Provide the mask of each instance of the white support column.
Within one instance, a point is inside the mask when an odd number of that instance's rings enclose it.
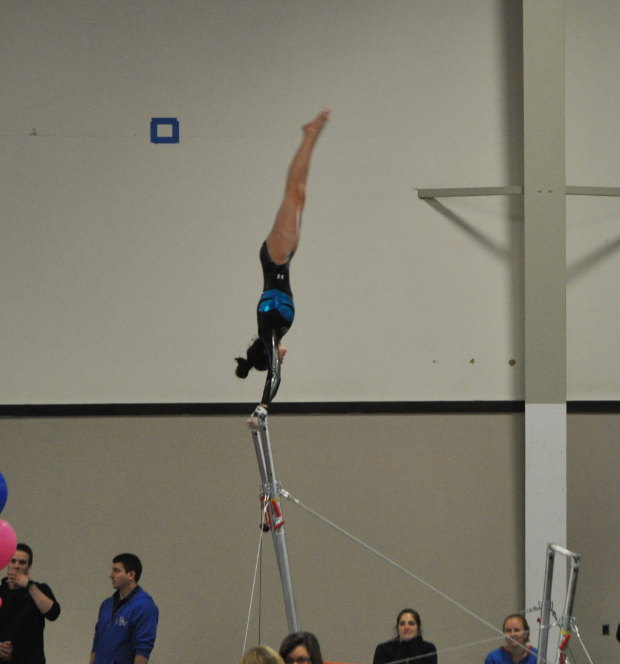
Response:
[[[526,444],[525,470],[526,522],[525,554],[526,604],[528,608],[538,603],[542,597],[548,543],[555,543],[566,547],[566,404],[526,404],[526,424],[525,428]],[[563,607],[566,591],[565,558],[558,558],[556,562],[552,598],[554,606],[558,612]],[[537,626],[531,621],[533,644],[537,643]]]
[[[525,233],[525,326],[526,458],[525,538],[526,544],[526,604],[529,608],[542,598],[547,546],[550,541],[566,547],[566,256],[565,139],[564,0],[523,0],[524,78],[524,199]],[[554,583],[554,597],[564,598],[566,588],[565,563],[558,561]]]

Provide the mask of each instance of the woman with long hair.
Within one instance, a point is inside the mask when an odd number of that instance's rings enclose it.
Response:
[[[392,662],[412,660],[412,664],[437,664],[437,654],[435,645],[422,639],[422,623],[418,612],[407,607],[398,614],[396,622],[396,637],[388,641],[379,644],[376,648],[372,664],[388,664]]]

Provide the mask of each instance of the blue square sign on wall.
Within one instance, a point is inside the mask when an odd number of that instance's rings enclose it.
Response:
[[[179,121],[175,118],[151,118],[151,142],[156,144],[163,143],[179,143],[180,134],[179,127]],[[162,125],[171,125],[172,129],[172,136],[158,136],[158,127]]]

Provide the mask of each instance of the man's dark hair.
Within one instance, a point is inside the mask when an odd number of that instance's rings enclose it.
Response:
[[[31,548],[31,547],[24,543],[18,543],[16,547],[16,551],[21,551],[29,555],[29,568],[32,564],[33,560],[33,552]]]
[[[279,650],[279,654],[285,661],[289,654],[299,646],[303,645],[306,649],[311,659],[311,664],[324,664],[318,640],[312,633],[306,632],[298,632],[289,635],[283,640]]]
[[[113,563],[121,563],[127,573],[131,572],[135,572],[135,581],[138,582],[142,573],[142,565],[140,559],[135,554],[127,553],[123,553],[113,557]]]

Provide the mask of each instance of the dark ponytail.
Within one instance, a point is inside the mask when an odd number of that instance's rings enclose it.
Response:
[[[261,371],[266,371],[269,367],[269,361],[266,348],[260,338],[256,338],[247,350],[247,358],[239,357],[236,358],[237,365],[235,373],[240,378],[246,378],[252,368]]]

